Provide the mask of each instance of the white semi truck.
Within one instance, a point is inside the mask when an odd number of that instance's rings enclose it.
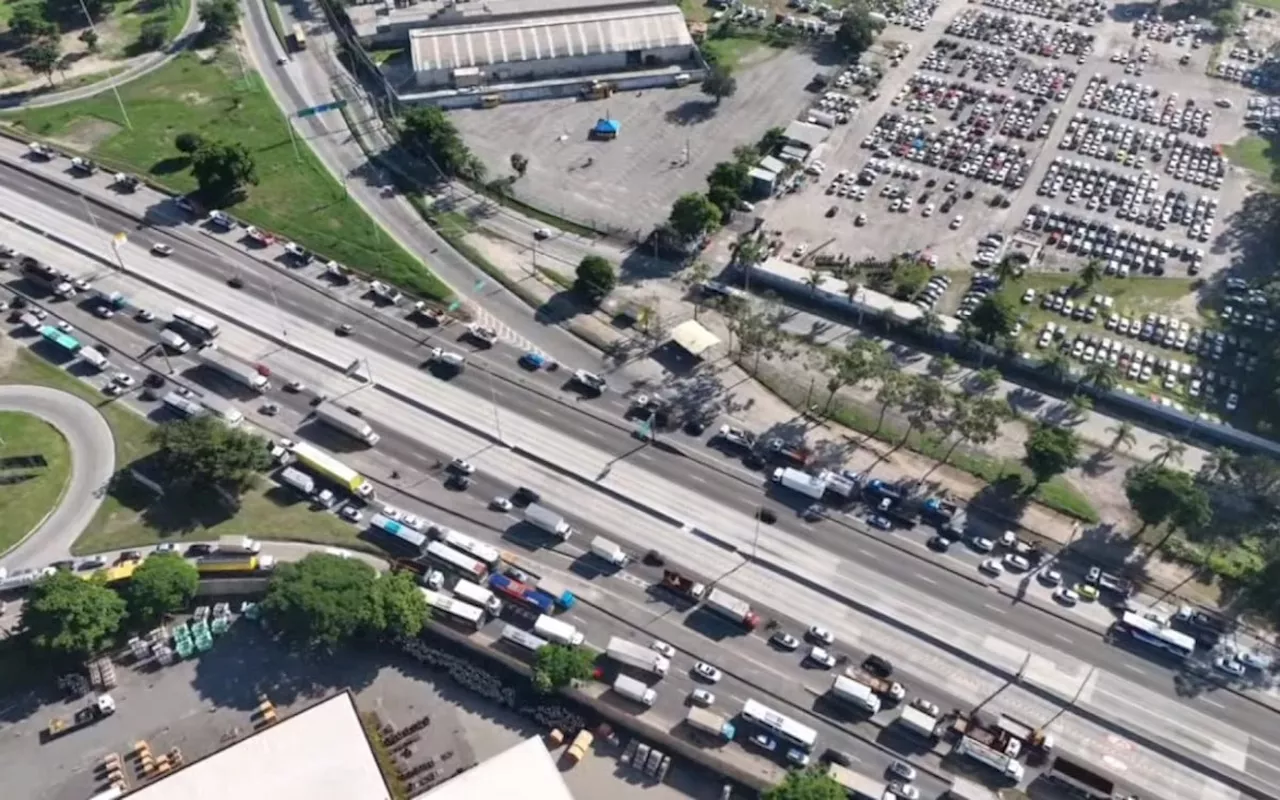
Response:
[[[815,500],[821,500],[827,489],[826,481],[821,478],[802,471],[786,467],[780,467],[774,470],[772,477],[773,482],[811,498]]]
[[[869,685],[842,675],[838,675],[834,679],[830,691],[833,696],[871,714],[878,713],[881,707],[881,700]]]
[[[759,623],[759,616],[748,603],[716,587],[708,593],[706,603],[707,607],[749,629],[755,629]]]
[[[545,507],[535,503],[528,506],[525,510],[525,520],[534,526],[563,540],[569,539],[574,531],[561,515]]]
[[[626,675],[618,675],[612,686],[615,692],[629,699],[647,706],[652,706],[656,700],[656,691],[637,679]]]
[[[375,446],[381,438],[361,415],[331,402],[325,402],[316,408],[316,418],[322,422],[346,434],[363,441],[370,446]]]
[[[903,708],[897,721],[903,728],[926,739],[934,739],[939,721],[937,717],[914,705],[908,705]]]
[[[576,646],[582,645],[585,639],[584,634],[571,624],[554,619],[546,615],[540,615],[534,624],[534,631],[537,635],[554,642],[564,645]]]
[[[620,637],[611,637],[606,652],[608,657],[622,664],[650,673],[659,677],[665,677],[668,673],[670,665],[669,659],[652,649]]]
[[[212,345],[208,345],[195,352],[195,358],[203,365],[215,370],[245,386],[257,392],[265,391],[268,387],[268,378],[261,374],[255,366],[236,358]]]

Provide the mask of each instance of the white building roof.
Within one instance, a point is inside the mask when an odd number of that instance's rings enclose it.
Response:
[[[700,357],[707,351],[719,344],[721,340],[695,320],[687,320],[674,328],[671,332],[671,340],[695,357]]]
[[[534,737],[495,756],[420,796],[414,800],[476,800],[480,798],[518,797],[522,800],[574,800],[542,738]]]
[[[130,793],[129,797],[141,800],[282,800],[286,798],[307,798],[311,800],[387,800],[391,797],[365,734],[351,695],[345,692],[267,727]]]
[[[503,22],[470,24],[412,30],[409,36],[414,72],[471,67],[484,67],[560,58],[586,56],[692,45],[692,40],[678,5],[664,5],[541,17]]]

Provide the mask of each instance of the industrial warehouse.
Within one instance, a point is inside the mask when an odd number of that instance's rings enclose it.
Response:
[[[581,95],[596,96],[613,91],[685,85],[700,78],[704,65],[678,6],[649,0],[605,2],[598,0],[555,0],[535,4],[526,0],[491,0],[485,3],[422,3],[401,8],[383,3],[352,7],[350,15],[360,40],[370,47],[408,47],[412,75],[393,80],[403,101],[432,103],[448,107],[492,105],[501,102]]]

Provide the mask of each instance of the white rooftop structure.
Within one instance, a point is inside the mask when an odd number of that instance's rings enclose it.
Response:
[[[350,693],[344,692],[250,735],[202,759],[196,760],[160,779],[144,785],[128,795],[139,800],[282,800],[286,798],[306,798],[310,800],[390,800],[391,794],[381,774]]]
[[[414,800],[477,800],[485,798],[517,797],[521,800],[574,800],[543,740],[538,737],[533,737],[495,756],[420,796]]]

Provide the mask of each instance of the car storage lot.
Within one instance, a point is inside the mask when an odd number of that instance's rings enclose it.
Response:
[[[1135,38],[1133,24],[1110,19],[1086,28],[985,5],[944,8],[929,33],[904,62],[887,76],[881,97],[868,105],[850,126],[836,128],[820,157],[825,169],[802,189],[766,206],[767,228],[781,234],[784,256],[802,244],[807,252],[849,256],[852,260],[925,250],[947,267],[957,268],[973,259],[977,239],[996,228],[1011,234],[1034,207],[1079,217],[1083,223],[1109,224],[1135,238],[1144,236],[1164,248],[1164,274],[1183,277],[1202,250],[1200,275],[1209,275],[1236,260],[1223,236],[1248,191],[1248,178],[1228,167],[1218,176],[1213,147],[1243,135],[1244,89],[1204,75],[1209,47],[1192,47],[1194,36]],[[1063,231],[1042,251],[1044,268],[1071,271],[1098,254],[1077,246],[1057,246]],[[1118,215],[1128,189],[1138,192],[1146,170],[1157,180],[1144,197],[1129,197],[1126,213]],[[1135,102],[1136,119],[1117,98],[1140,93],[1119,86],[1121,81],[1147,86]],[[1104,206],[1082,194],[1091,184],[1098,197],[1114,182],[1115,203]],[[1051,231],[1019,231],[1032,246],[1049,244]],[[1198,206],[1215,211],[1210,225],[1193,217]],[[869,184],[855,181],[866,165],[877,167]],[[850,191],[832,183],[842,170],[850,177]],[[1049,176],[1048,189],[1063,180],[1052,196],[1036,193]],[[1142,104],[1151,101],[1154,115],[1143,121]],[[1218,97],[1231,98],[1232,109],[1214,106]],[[924,161],[907,157],[915,149],[926,155]],[[1128,265],[1134,274],[1143,274],[1139,261]],[[1130,152],[1116,152],[1127,139]],[[947,26],[953,35],[937,36]]]

